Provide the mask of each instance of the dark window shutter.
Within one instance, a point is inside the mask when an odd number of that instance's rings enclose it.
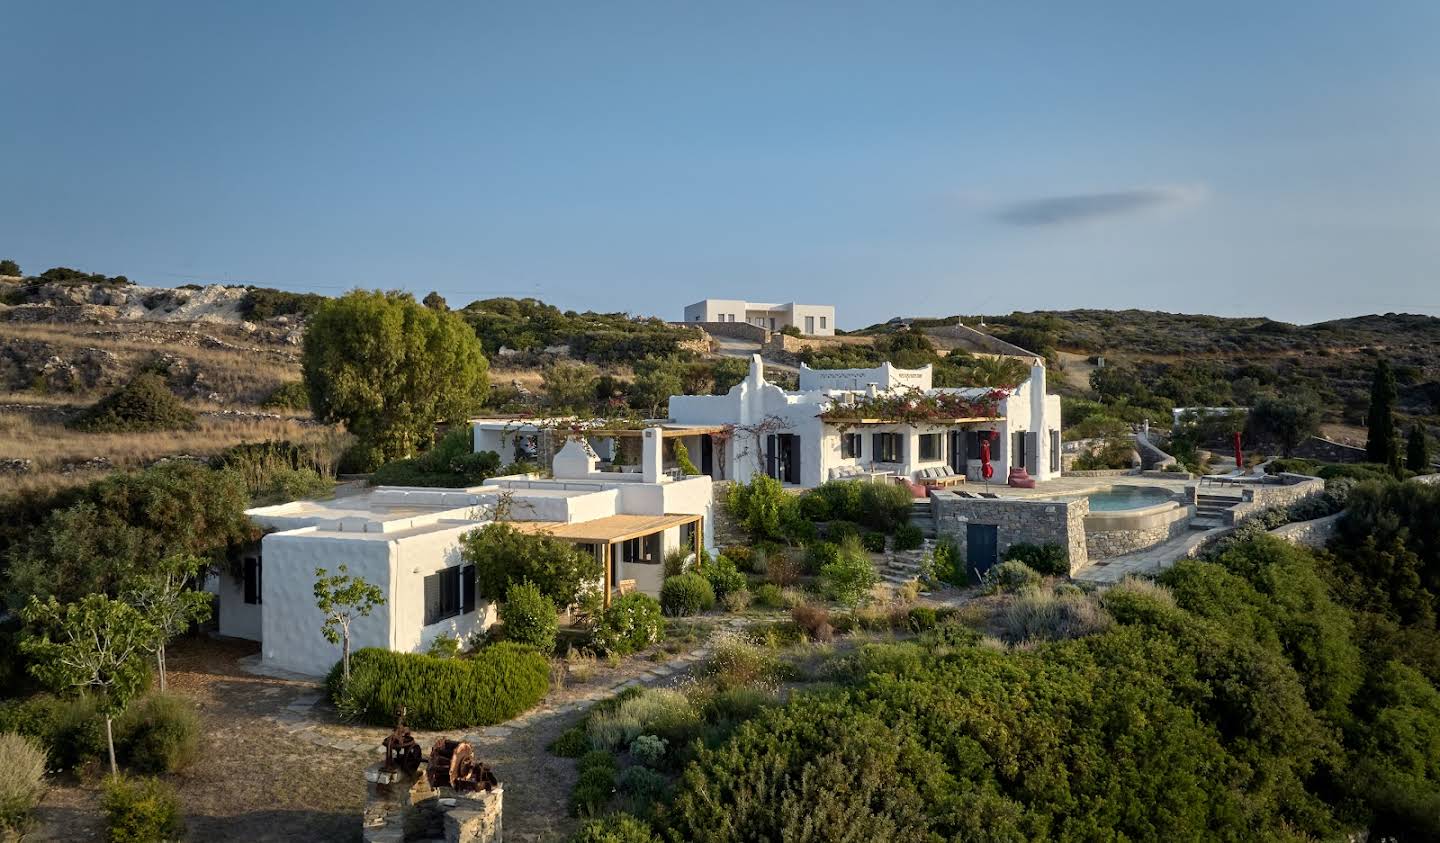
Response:
[[[252,557],[246,557],[243,562],[244,600],[245,604],[260,605],[262,590],[260,577],[261,573],[260,561]]]
[[[462,604],[461,608],[462,614],[475,611],[476,604],[475,593],[475,570],[473,565],[465,565],[460,570],[460,584],[462,595]]]
[[[425,608],[424,619],[425,626],[435,623],[442,619],[441,594],[441,574],[437,573],[424,578],[424,604]]]

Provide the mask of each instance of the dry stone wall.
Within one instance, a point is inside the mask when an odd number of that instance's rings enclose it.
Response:
[[[1086,564],[1088,560],[1084,523],[1085,515],[1089,513],[1089,501],[1083,498],[1067,501],[1009,499],[970,499],[942,492],[932,496],[931,505],[938,535],[947,537],[957,544],[963,559],[968,557],[967,536],[969,524],[996,525],[999,557],[1002,561],[1009,548],[1016,543],[1044,544],[1054,543],[1067,550],[1071,571]]]

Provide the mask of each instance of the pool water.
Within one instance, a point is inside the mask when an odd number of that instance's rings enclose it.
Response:
[[[1110,512],[1142,508],[1165,502],[1172,499],[1167,490],[1150,487],[1127,486],[1117,486],[1105,491],[1092,493],[1087,496],[1091,512]]]

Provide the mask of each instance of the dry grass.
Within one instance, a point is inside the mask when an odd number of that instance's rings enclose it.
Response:
[[[100,456],[119,469],[139,468],[167,456],[188,455],[207,458],[237,444],[270,440],[287,440],[298,443],[332,446],[338,455],[345,434],[331,426],[305,425],[294,419],[262,419],[202,417],[196,430],[142,433],[89,433],[74,431],[57,422],[38,420],[25,413],[0,412],[0,459],[32,459],[36,469],[25,475],[0,475],[0,492],[37,492],[62,488],[94,480],[104,472],[58,473],[63,465]]]

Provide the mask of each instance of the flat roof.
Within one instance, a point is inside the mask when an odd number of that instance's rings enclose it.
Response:
[[[503,522],[520,532],[528,534],[545,533],[566,541],[594,543],[624,541],[701,520],[703,515],[638,515],[622,514],[576,523],[528,521]]]

